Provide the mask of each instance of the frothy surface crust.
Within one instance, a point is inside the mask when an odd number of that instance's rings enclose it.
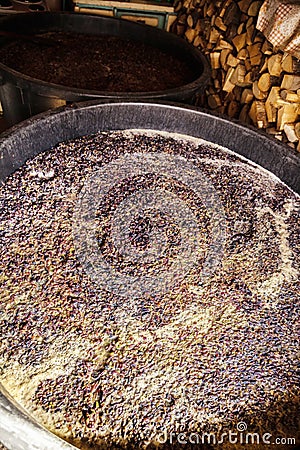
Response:
[[[232,429],[241,421],[246,421],[249,431],[295,436],[299,428],[299,279],[300,249],[299,198],[272,175],[230,152],[206,142],[163,133],[134,131],[102,133],[68,142],[37,156],[12,175],[1,189],[0,260],[1,312],[0,381],[16,400],[50,430],[82,448],[139,448],[152,447],[161,433],[200,433]],[[126,298],[99,288],[88,276],[77,258],[72,232],[72,220],[79,194],[87,178],[105,165],[122,155],[137,152],[179,155],[199,169],[213,184],[223,205],[226,222],[226,240],[222,262],[208,280],[199,277],[210,243],[212,226],[209,213],[193,190],[165,174],[153,174],[126,180],[112,191],[98,213],[99,247],[109,262],[128,274],[142,270],[138,263],[130,268],[116,252],[109,238],[110,222],[114,209],[128,194],[143,189],[166,189],[185,202],[198,220],[204,255],[181,283],[163,295],[148,295],[138,299]],[[168,258],[143,270],[159,271],[176,256],[178,231],[170,216],[158,214],[156,223],[134,218],[135,245],[146,246],[152,229],[166,230]]]

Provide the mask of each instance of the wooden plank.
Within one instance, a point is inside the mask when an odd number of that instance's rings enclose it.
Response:
[[[165,4],[158,3],[154,5],[141,2],[140,3],[136,1],[137,2],[126,2],[126,10],[131,9],[142,11],[151,11],[170,12],[168,13],[174,12],[173,6],[169,6]],[[120,9],[124,9],[124,2],[120,1],[106,0],[88,0],[88,5],[102,6],[116,8]],[[75,4],[80,4],[79,0],[75,2]],[[88,8],[79,8],[82,9],[90,9]],[[94,13],[94,8],[93,11]]]

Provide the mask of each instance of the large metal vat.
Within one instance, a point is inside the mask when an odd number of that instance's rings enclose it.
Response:
[[[38,153],[51,147],[62,141],[103,130],[139,129],[137,128],[174,132],[202,138],[214,143],[220,144],[246,157],[272,172],[296,192],[300,194],[300,156],[284,145],[251,128],[246,128],[237,123],[199,111],[175,106],[146,103],[124,103],[98,104],[92,102],[63,109],[57,112],[49,112],[18,125],[1,136],[0,141],[0,181],[5,182],[5,178],[22,165],[25,161]],[[54,450],[74,448],[41,427],[16,405],[6,392],[2,391],[0,398],[0,438],[9,450]]]
[[[178,56],[189,65],[195,76],[192,82],[176,88],[161,91],[143,92],[115,92],[91,90],[75,88],[49,83],[21,73],[0,63],[0,98],[7,123],[12,125],[40,112],[72,102],[94,99],[118,100],[122,101],[127,99],[159,101],[176,101],[186,103],[191,103],[195,95],[204,91],[210,75],[209,65],[205,57],[200,51],[177,36],[159,29],[121,19],[73,13],[55,13],[45,12],[38,14],[34,13],[12,15],[0,19],[0,30],[23,34],[45,33],[55,31],[95,35],[109,35],[148,44],[169,54]],[[5,44],[7,38],[1,38],[0,46]]]

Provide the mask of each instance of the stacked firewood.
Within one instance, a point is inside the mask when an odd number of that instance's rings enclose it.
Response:
[[[182,36],[206,54],[211,64],[212,72],[212,79],[204,97],[199,99],[199,103],[215,111],[240,120],[245,123],[251,123],[273,135],[277,138],[300,151],[300,61],[290,55],[274,49],[261,32],[256,29],[257,19],[262,0],[177,0],[175,7],[178,16],[172,30],[177,34]]]

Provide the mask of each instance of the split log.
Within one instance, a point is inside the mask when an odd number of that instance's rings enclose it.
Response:
[[[192,43],[196,35],[196,33],[195,29],[191,28],[188,28],[185,33],[185,36],[189,43]]]
[[[183,4],[184,3],[180,0],[177,0],[174,4],[174,12],[178,12],[182,10]]]
[[[220,36],[220,34],[218,30],[214,28],[212,28],[209,36],[209,42],[214,44],[217,43]]]
[[[269,93],[260,90],[258,85],[258,81],[255,81],[252,85],[253,95],[254,93],[255,98],[259,100],[263,100],[267,98],[268,94]]]
[[[282,90],[280,93],[280,97],[287,102],[295,103],[299,103],[300,106],[300,95],[299,95],[295,92],[286,90]]]
[[[251,44],[247,46],[247,50],[249,54],[250,58],[259,55],[257,54],[261,54],[261,49],[262,45],[261,43],[257,43],[255,44]]]
[[[241,62],[234,70],[233,74],[231,78],[231,82],[237,86],[240,87],[246,87],[249,85],[247,81],[245,81],[246,70],[244,65]]]
[[[256,17],[258,14],[260,8],[262,4],[262,1],[258,0],[258,1],[251,2],[251,3],[247,11],[247,14],[250,16]]]
[[[217,47],[216,46],[216,50],[228,49],[233,50],[233,46],[230,43],[223,39],[220,39],[220,40]]]
[[[220,52],[214,52],[210,54],[210,60],[212,69],[217,69],[221,67],[220,64]]]
[[[247,104],[245,104],[242,108],[239,115],[239,120],[245,123],[248,123],[248,125],[251,121],[249,115],[249,105]]]
[[[237,30],[237,34],[242,34],[245,30],[245,23],[243,22],[241,22],[238,26]]]
[[[295,122],[298,116],[298,105],[294,104],[288,104],[279,108],[277,116],[277,129],[279,130],[283,130],[285,124]]]
[[[238,65],[239,61],[239,59],[235,57],[231,54],[229,54],[226,62],[230,67],[236,67]]]
[[[268,92],[271,86],[271,78],[269,73],[267,72],[268,73],[263,73],[260,77],[257,83],[258,85],[259,90],[263,92]]]
[[[292,75],[284,75],[281,85],[281,86],[282,89],[293,90],[297,91],[296,90],[300,89],[300,76]]]
[[[199,96],[199,100],[204,101],[203,105],[217,112],[223,112],[231,117],[238,118],[246,123],[254,123],[257,127],[265,129],[276,137],[294,148],[298,145],[300,150],[300,127],[299,123],[300,103],[300,61],[288,54],[274,49],[271,43],[256,29],[257,15],[263,0],[176,0],[175,7],[178,17],[173,28],[176,33],[182,35],[195,46],[200,48],[211,61],[211,83],[205,95]]]
[[[272,87],[265,104],[266,108],[267,117],[269,122],[272,123],[276,122],[277,118],[277,110],[275,104],[276,104],[276,100],[279,96],[279,87]]]
[[[264,128],[267,128],[268,123],[266,111],[264,102],[258,101],[256,101],[256,113],[257,119],[256,117],[258,129],[259,127],[260,129]]]
[[[291,74],[295,74],[300,73],[300,60],[297,59],[292,57],[293,56],[289,54],[285,54],[282,59],[282,63],[281,63],[283,71]]]
[[[260,51],[258,54],[252,57],[250,57],[250,62],[252,66],[259,66],[261,64],[262,58],[262,54]]]
[[[238,52],[237,57],[239,60],[243,60],[247,59],[248,55],[249,57],[248,50],[245,48],[243,48]]]
[[[249,8],[252,1],[253,0],[240,0],[238,3],[238,5],[241,11],[242,12],[246,14],[247,13]]]
[[[204,49],[206,47],[206,43],[203,37],[199,35],[196,35],[195,40],[194,38],[193,44],[194,46],[199,47],[202,49]]]
[[[299,141],[300,141],[300,122],[297,122],[295,125],[295,133]]]
[[[272,56],[271,56],[268,61],[268,70],[270,74],[270,75],[278,77],[280,76],[282,70],[281,63],[282,59],[282,55],[280,54],[276,54]]]
[[[244,79],[245,86],[252,86],[253,81],[252,78],[252,74],[251,72],[247,72]],[[246,70],[246,65],[245,68]]]
[[[283,128],[289,142],[293,142],[291,143],[298,141],[298,138],[295,132],[295,126],[292,124],[285,124]]]
[[[238,53],[242,48],[244,48],[246,44],[246,33],[242,33],[244,34],[238,35],[232,39],[232,42]]]
[[[213,94],[208,96],[208,104],[210,108],[214,110],[215,109],[221,106],[222,104],[220,97],[218,94]]]
[[[224,23],[221,17],[217,16],[215,20],[215,21],[214,25],[222,31],[226,31],[227,30],[227,26]]]
[[[221,51],[220,58],[220,62],[223,69],[225,69],[225,67],[227,63],[227,59],[230,54],[231,54],[232,50],[230,49],[224,49]]]
[[[252,89],[247,88],[243,90],[241,97],[241,103],[244,104],[248,104],[252,101],[254,96],[253,93]]]
[[[221,10],[219,11],[219,15],[222,19],[223,18],[225,14],[227,9],[230,5],[232,2],[232,0],[224,0],[222,6]]]
[[[246,35],[246,43],[247,45],[251,45],[253,43],[256,33],[256,29],[254,25],[253,24],[247,28]]]
[[[266,38],[264,42],[263,42],[261,50],[263,54],[268,55],[272,55],[273,53],[273,47],[271,43],[270,43]]]
[[[264,57],[266,58],[262,58],[262,63],[259,69],[259,73],[263,73],[267,71],[268,69],[268,58]]]
[[[223,88],[223,91],[227,92],[231,92],[234,88],[235,86],[231,81],[231,79],[233,75],[235,69],[231,67],[228,71],[226,76],[225,81]]]
[[[228,116],[232,118],[238,118],[239,111],[240,109],[238,101],[234,100],[229,103],[227,111]]]
[[[232,24],[234,24],[238,25],[240,22],[240,17],[241,13],[239,8],[237,4],[233,1],[228,6],[223,16],[223,20],[224,24],[228,26]]]

